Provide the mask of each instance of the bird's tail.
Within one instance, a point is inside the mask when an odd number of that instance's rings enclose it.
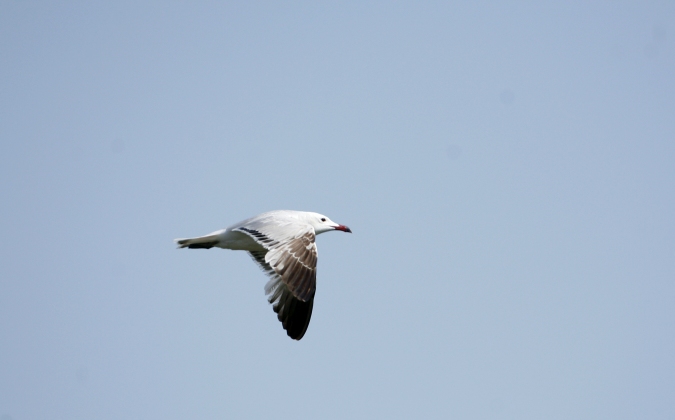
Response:
[[[212,248],[212,247],[217,245],[219,241],[219,232],[213,232],[215,233],[204,236],[193,238],[183,238],[174,240],[178,246],[178,248],[186,248],[197,249],[201,248],[206,249]]]

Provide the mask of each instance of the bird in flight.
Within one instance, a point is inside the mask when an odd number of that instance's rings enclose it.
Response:
[[[292,339],[299,340],[304,336],[310,321],[316,287],[317,248],[315,242],[316,235],[335,230],[352,233],[348,227],[334,222],[327,217],[319,213],[284,210],[278,210],[260,214],[226,228],[201,237],[176,239],[179,248],[208,249],[214,247],[226,249],[247,251],[253,259],[270,278],[265,288],[268,299],[287,333]]]

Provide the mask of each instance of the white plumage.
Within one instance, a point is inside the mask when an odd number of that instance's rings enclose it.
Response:
[[[328,217],[317,213],[285,210],[278,210],[260,214],[205,236],[175,240],[180,248],[205,248],[218,247],[227,249],[248,251],[252,258],[270,278],[265,288],[268,298],[289,336],[294,339],[299,340],[304,336],[310,321],[316,287],[316,274],[317,252],[314,236],[329,231],[336,230],[351,232],[349,228],[331,221]]]

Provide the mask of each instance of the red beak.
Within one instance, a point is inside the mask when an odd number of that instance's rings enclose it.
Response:
[[[343,225],[339,225],[333,228],[336,230],[338,230],[350,233],[352,233],[351,229],[348,227]]]

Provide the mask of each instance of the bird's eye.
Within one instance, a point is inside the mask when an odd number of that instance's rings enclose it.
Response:
[[[321,221],[324,222],[327,220],[325,218],[321,218]]]

